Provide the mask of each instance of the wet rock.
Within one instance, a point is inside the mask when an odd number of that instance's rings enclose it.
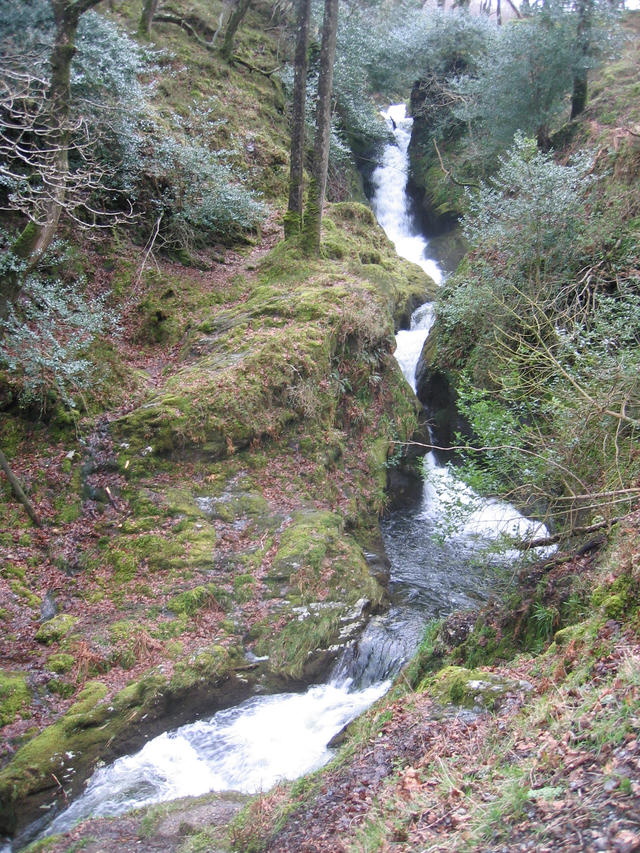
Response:
[[[40,618],[42,622],[45,622],[52,619],[58,613],[58,609],[54,594],[51,590],[46,593],[40,607]]]
[[[58,641],[67,635],[78,621],[78,618],[70,614],[58,614],[42,624],[36,633],[35,637],[38,642],[48,645]]]

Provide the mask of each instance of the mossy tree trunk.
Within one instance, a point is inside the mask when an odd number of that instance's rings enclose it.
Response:
[[[33,506],[24,491],[19,481],[13,472],[2,450],[0,450],[0,467],[4,472],[18,501],[24,506],[30,518],[35,526],[40,526],[40,520]]]
[[[314,150],[314,160],[303,224],[303,249],[309,253],[318,253],[320,249],[322,214],[326,188],[331,122],[331,105],[338,18],[339,0],[325,0],[324,11],[318,85],[318,99],[316,108]]]
[[[228,62],[232,61],[235,35],[251,4],[251,0],[237,0],[229,17],[224,36],[221,52],[222,57]]]
[[[141,16],[138,28],[138,35],[143,38],[149,39],[151,34],[151,27],[154,15],[157,9],[159,0],[143,0]]]
[[[577,43],[579,63],[574,72],[571,105],[571,120],[579,115],[586,107],[588,90],[587,73],[587,61],[591,43],[591,23],[593,7],[593,0],[576,0],[576,10],[578,18],[577,29]]]
[[[12,252],[27,262],[27,271],[34,268],[51,243],[56,233],[65,202],[69,169],[70,125],[70,74],[79,19],[84,12],[98,4],[101,0],[51,0],[55,29],[54,43],[49,61],[51,73],[46,99],[46,131],[41,137],[48,161],[39,177],[46,188],[46,196],[36,218],[28,224],[12,246]],[[17,276],[9,276],[0,288],[0,312],[6,314],[7,301],[16,297],[20,291],[20,282]]]
[[[301,226],[303,209],[303,183],[305,132],[305,118],[307,66],[308,34],[311,4],[310,0],[298,0],[296,28],[296,46],[294,62],[294,85],[291,124],[291,144],[288,210],[285,216],[285,238],[298,234]]]

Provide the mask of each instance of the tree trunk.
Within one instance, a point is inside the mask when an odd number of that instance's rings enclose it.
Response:
[[[591,44],[591,28],[592,6],[593,0],[576,0],[576,10],[578,18],[576,37],[579,60],[579,65],[574,71],[570,118],[573,119],[583,111],[586,105],[588,92],[587,77],[587,60]]]
[[[318,86],[318,99],[316,109],[313,170],[309,188],[303,226],[303,248],[310,253],[318,253],[320,248],[322,213],[325,195],[328,165],[331,119],[331,106],[334,62],[335,58],[338,17],[339,0],[325,0]]]
[[[151,34],[151,27],[154,15],[157,9],[159,0],[143,0],[141,16],[138,28],[138,34],[141,38],[149,39]]]
[[[49,102],[49,130],[46,137],[46,145],[52,153],[53,167],[52,172],[53,176],[49,190],[49,198],[45,206],[44,222],[32,231],[31,243],[22,244],[22,252],[28,252],[30,266],[34,266],[50,245],[56,232],[64,202],[69,160],[70,73],[72,60],[75,53],[75,40],[80,14],[77,5],[64,0],[52,0],[55,25],[55,37],[53,49],[50,58],[51,76],[47,98]]]
[[[6,476],[16,497],[25,508],[34,525],[40,527],[41,523],[33,506],[26,495],[19,481],[13,473],[3,452],[0,449],[0,465]]]
[[[303,182],[305,131],[305,122],[308,34],[311,4],[310,0],[298,0],[296,46],[294,64],[294,82],[291,127],[291,145],[288,212],[285,217],[285,238],[300,233],[303,209]]]
[[[235,35],[239,26],[246,14],[251,4],[251,0],[237,0],[228,21],[221,50],[221,54],[224,59],[229,62],[232,60],[233,52],[233,44]]]
[[[537,144],[540,151],[546,152],[551,149],[551,140],[549,132],[549,128],[545,125],[541,125],[537,130],[536,133]]]
[[[101,0],[51,0],[55,26],[55,39],[50,58],[51,76],[46,97],[48,104],[47,114],[48,130],[43,140],[46,151],[50,152],[52,169],[47,172],[46,178],[48,197],[38,223],[30,222],[11,247],[14,254],[27,261],[27,271],[32,270],[46,251],[55,236],[65,201],[69,163],[70,132],[69,125],[70,103],[70,75],[72,59],[75,53],[75,40],[80,17],[84,12],[98,4]],[[21,288],[19,276],[6,276],[0,288],[0,317],[6,317],[8,302],[19,295]]]

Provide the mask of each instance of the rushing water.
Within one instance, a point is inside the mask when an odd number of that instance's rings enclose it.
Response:
[[[425,457],[425,483],[422,495],[414,505],[391,513],[381,527],[391,567],[390,590],[392,604],[386,614],[372,618],[358,642],[349,648],[337,664],[328,683],[312,687],[304,693],[254,697],[233,708],[163,734],[147,743],[137,754],[123,757],[95,772],[83,794],[48,826],[47,833],[64,831],[80,819],[90,816],[119,814],[129,809],[178,797],[232,789],[250,793],[267,789],[280,779],[293,779],[324,764],[332,755],[327,746],[331,738],[386,691],[391,678],[415,651],[428,620],[484,601],[501,560],[479,553],[504,530],[523,535],[532,531],[532,524],[506,503],[481,501],[430,454]],[[372,178],[375,189],[372,203],[377,217],[400,254],[417,263],[439,283],[444,275],[429,253],[428,242],[418,232],[410,216],[406,194],[407,150],[412,125],[403,105],[394,105],[384,113],[397,142],[388,146]],[[398,333],[396,357],[413,390],[416,364],[433,319],[431,305],[425,304],[413,314],[411,329]],[[444,523],[451,507],[467,511],[463,523],[449,530]]]

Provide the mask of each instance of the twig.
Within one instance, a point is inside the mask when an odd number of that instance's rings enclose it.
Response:
[[[199,44],[208,50],[213,50],[213,43],[208,42],[200,36],[192,25],[185,19],[177,15],[162,13],[156,13],[153,18],[153,23],[168,23],[173,24],[181,28]]]
[[[234,55],[231,62],[244,66],[252,72],[258,73],[268,78],[281,69],[281,65],[269,71],[265,70],[253,65],[247,61],[236,55]]]
[[[136,288],[139,284],[147,261],[150,254],[151,253],[159,232],[161,221],[163,217],[163,211],[156,220],[152,234],[147,244],[141,267],[135,283]]]
[[[617,516],[615,517],[589,526],[572,528],[568,533],[559,533],[551,536],[534,539],[519,543],[515,543],[513,547],[519,550],[525,551],[535,548],[549,546],[555,544],[571,535],[579,535],[591,533],[607,528],[621,521],[626,516]],[[595,541],[582,547],[589,549],[597,544]]]
[[[465,183],[457,180],[445,166],[435,138],[434,137],[433,142],[439,161],[441,169],[447,178],[452,181],[456,185],[465,188],[469,187],[478,189],[481,186],[477,183]]]
[[[513,0],[507,0],[507,2],[514,12],[517,18],[520,19],[522,18],[522,15],[517,7],[514,3]]]

